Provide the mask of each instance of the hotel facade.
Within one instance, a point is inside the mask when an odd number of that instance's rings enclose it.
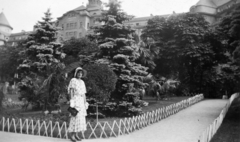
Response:
[[[91,27],[102,24],[96,20],[102,15],[103,8],[101,0],[88,0],[88,5],[82,5],[74,9],[68,11],[61,16],[57,18],[56,22],[56,26],[61,27],[62,30],[58,32],[58,37],[63,40],[67,40],[71,38],[78,38],[83,37],[92,32]],[[240,0],[199,0],[196,4],[191,7],[189,11],[193,13],[199,13],[204,16],[204,17],[212,26],[218,23],[221,17],[222,17],[229,13],[240,1]],[[18,41],[23,40],[27,38],[28,34],[32,33],[32,31],[27,32],[23,31],[19,33],[11,34],[12,28],[9,24],[5,19],[0,17],[0,43],[6,42],[6,38],[4,42],[4,37],[9,39],[7,43],[11,46],[16,46]],[[138,35],[141,35],[142,29],[147,25],[147,21],[152,17],[152,15],[147,17],[137,17],[125,22],[124,24],[133,27]],[[1,30],[1,26],[8,29],[8,32],[6,33]],[[157,16],[167,17],[172,14],[168,14],[166,15],[159,15]],[[115,2],[118,0],[109,0],[109,2]],[[3,33],[5,36],[3,37]],[[11,35],[9,38],[10,33]]]

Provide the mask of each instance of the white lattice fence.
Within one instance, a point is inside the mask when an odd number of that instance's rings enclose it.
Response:
[[[160,108],[156,110],[149,112],[143,114],[138,116],[134,116],[130,118],[119,119],[112,122],[101,122],[93,123],[87,122],[87,131],[80,133],[84,139],[99,138],[117,137],[118,135],[128,134],[132,132],[143,128],[149,125],[157,122],[169,116],[174,114],[187,107],[202,100],[204,95],[200,94],[188,99],[171,105],[166,107]],[[2,131],[18,133],[25,134],[38,135],[50,137],[56,137],[64,139],[68,139],[67,126],[66,122],[60,124],[59,122],[52,123],[51,121],[49,122],[42,121],[44,122],[30,120],[26,119],[27,120],[17,119],[19,120],[6,118],[2,117],[0,121],[0,130]]]
[[[149,125],[157,122],[169,116],[174,114],[187,107],[202,100],[204,98],[202,94],[196,96],[169,106],[162,108],[149,112],[143,114],[138,116],[134,116],[130,118],[121,119],[110,124],[107,122],[101,122],[103,123],[98,122],[94,127],[89,123],[88,124],[89,128],[91,131],[90,135],[87,135],[87,137],[86,136],[86,132],[84,133],[84,137],[86,138],[94,138],[113,137],[112,136],[116,137],[123,134],[128,134],[136,130],[142,129],[143,128]]]
[[[23,134],[39,135],[44,136],[53,137],[64,138],[68,138],[67,133],[67,127],[66,122],[59,124],[59,122],[57,122],[53,124],[51,121],[47,123],[44,120],[43,122],[30,120],[28,119],[23,120],[21,119],[16,119],[12,118],[12,119],[2,117],[1,121],[0,119],[1,131],[18,133]]]
[[[239,93],[234,93],[236,94],[233,94],[229,100],[226,105],[221,112],[218,118],[216,118],[212,124],[201,134],[198,140],[198,142],[210,142],[213,136],[214,136],[221,125],[223,121],[224,117],[225,119],[226,114],[228,111],[228,110],[232,103],[232,101],[238,97],[239,97]]]

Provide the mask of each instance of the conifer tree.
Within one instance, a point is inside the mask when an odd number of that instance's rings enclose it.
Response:
[[[54,24],[52,21],[50,10],[48,9],[46,13],[45,12],[45,17],[42,18],[43,21],[39,21],[34,27],[35,29],[33,33],[29,35],[27,40],[26,43],[26,48],[25,53],[27,56],[27,58],[20,67],[23,66],[28,67],[30,68],[26,71],[31,71],[35,73],[41,74],[43,76],[48,76],[49,74],[45,72],[49,69],[49,67],[60,62],[60,59],[64,57],[65,54],[62,53],[61,50],[62,45],[56,41],[58,29]]]
[[[119,2],[111,2],[106,5],[109,9],[103,12],[102,17],[99,21],[105,24],[94,28],[95,32],[98,36],[99,46],[101,52],[100,55],[100,59],[96,62],[108,64],[113,70],[117,74],[118,78],[116,89],[115,93],[114,91],[115,98],[121,99],[125,98],[124,95],[127,91],[130,84],[134,84],[134,88],[138,88],[138,87],[146,85],[142,81],[143,77],[144,77],[148,74],[147,70],[148,68],[136,63],[136,59],[138,59],[140,55],[137,49],[138,49],[137,45],[135,44],[132,36],[135,31],[129,26],[124,25],[124,22],[134,17],[127,14],[121,10],[121,6]],[[134,94],[131,91],[127,94]]]
[[[42,103],[44,103],[46,108],[47,103],[53,104],[57,102],[58,95],[57,91],[62,87],[56,87],[60,81],[57,72],[61,72],[59,70],[65,66],[61,63],[61,59],[65,57],[65,55],[62,51],[62,45],[56,41],[57,37],[57,33],[59,29],[57,28],[52,20],[50,11],[48,8],[47,12],[43,13],[46,15],[41,19],[44,21],[39,21],[34,27],[35,29],[32,34],[30,34],[25,42],[25,49],[24,53],[26,58],[23,62],[18,68],[20,73],[22,97],[26,98],[30,101],[35,102],[38,106]]]

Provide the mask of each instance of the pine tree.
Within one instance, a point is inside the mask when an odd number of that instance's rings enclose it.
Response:
[[[64,55],[61,51],[62,44],[56,42],[57,34],[57,33],[59,29],[53,24],[50,11],[49,8],[45,14],[45,17],[42,17],[43,21],[39,21],[34,27],[35,27],[35,31],[31,34],[29,36],[26,42],[26,49],[25,53],[27,56],[27,58],[20,67],[28,67],[29,69],[25,71],[31,71],[35,73],[40,74],[45,77],[49,75],[49,73],[46,73],[50,68],[53,64],[56,64],[60,62],[61,58],[63,58],[65,54]]]
[[[56,72],[60,72],[60,69],[65,66],[61,63],[61,59],[65,57],[65,55],[62,51],[62,44],[56,42],[58,29],[52,20],[49,8],[45,13],[45,17],[42,18],[43,21],[39,21],[34,27],[36,28],[32,34],[31,33],[25,42],[25,49],[24,53],[26,57],[22,64],[18,67],[20,75],[22,92],[22,97],[28,98],[28,101],[32,101],[34,102],[38,101],[38,106],[39,108],[40,102],[45,104],[49,103],[53,104],[57,102],[58,95],[57,92],[57,88],[62,88],[57,86],[59,82],[59,77]]]
[[[117,74],[118,78],[116,89],[115,93],[114,91],[115,98],[123,99],[129,87],[129,84],[134,84],[134,88],[138,88],[138,87],[146,85],[141,80],[148,74],[147,70],[148,68],[134,62],[140,57],[138,50],[138,46],[135,44],[132,36],[135,31],[129,26],[124,25],[124,22],[131,19],[133,16],[127,14],[121,10],[120,2],[113,2],[106,5],[109,9],[103,12],[102,17],[99,21],[105,23],[105,24],[94,28],[96,34],[98,34],[99,40],[99,47],[101,51],[100,58],[97,62],[102,63],[108,64],[113,70]],[[127,94],[133,94],[132,90]]]

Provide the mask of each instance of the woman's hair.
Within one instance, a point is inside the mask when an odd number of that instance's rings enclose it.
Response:
[[[77,70],[74,77],[76,78],[78,73],[81,72],[82,72],[83,75],[83,70]]]
[[[88,72],[80,67],[79,67],[77,68],[76,69],[74,75],[75,79],[78,72],[79,73],[81,70],[82,74],[82,78],[86,77],[87,73]]]

